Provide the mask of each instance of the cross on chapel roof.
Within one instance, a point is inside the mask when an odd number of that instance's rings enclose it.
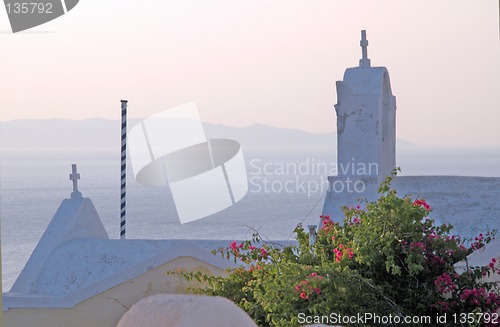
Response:
[[[360,45],[362,49],[362,57],[359,61],[359,67],[369,67],[371,66],[370,59],[368,59],[367,52],[368,41],[366,38],[366,30],[362,30],[361,33],[361,38]]]
[[[81,192],[78,191],[78,179],[80,179],[80,175],[81,174],[77,173],[77,168],[76,164],[72,164],[72,172],[69,176],[70,180],[72,180],[73,184],[73,191],[71,194],[71,199],[75,199],[83,197],[82,196]]]

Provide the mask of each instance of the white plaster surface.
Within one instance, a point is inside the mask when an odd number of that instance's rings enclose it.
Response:
[[[137,266],[142,266],[146,265],[145,270],[151,269],[159,264],[164,263],[166,251],[176,255],[188,254],[194,257],[202,257],[207,261],[217,261],[212,259],[216,258],[210,254],[206,255],[203,250],[191,245],[187,241],[145,240],[109,240],[87,239],[75,239],[56,249],[47,260],[34,286],[33,293],[57,296],[67,296],[76,292],[92,286],[113,276],[118,279],[117,275]],[[215,245],[215,241],[210,244]]]
[[[389,78],[388,71],[386,67],[371,67],[367,68],[359,67],[352,67],[345,70],[343,78],[343,82],[347,84],[351,89],[354,94],[359,96],[366,95],[382,95],[384,86],[385,78]]]
[[[124,314],[117,326],[118,327],[135,327],[139,326],[144,327],[257,327],[248,314],[232,302],[226,298],[218,297],[187,295],[163,294],[158,294],[143,299],[137,303],[133,305],[131,309]],[[328,327],[328,325],[318,324],[303,326],[305,327]]]
[[[32,287],[28,292],[11,292],[4,294],[4,308],[43,307],[64,307],[69,308],[83,301],[117,285],[140,275],[178,257],[191,257],[214,266],[224,269],[231,265],[231,261],[212,255],[208,249],[213,249],[228,245],[228,241],[154,240],[107,240],[79,238],[66,242],[54,251],[48,258],[35,279],[31,281]]]
[[[500,191],[500,178],[490,177],[437,176],[397,176],[393,181],[392,185],[397,191],[399,196],[410,195],[414,198],[425,198],[433,210],[429,216],[441,223],[450,223],[454,226],[453,233],[472,235],[483,233],[487,230],[500,227],[500,202],[498,198]],[[339,207],[343,205],[352,206],[358,205],[356,198],[366,196],[362,194],[355,194],[349,195],[330,192],[325,200],[325,204],[323,213],[331,216],[333,220],[341,221],[343,216]],[[336,180],[336,176],[330,180]],[[470,223],[475,221],[480,223]]]
[[[426,199],[432,209],[430,216],[431,217],[442,223],[452,224],[454,233],[473,235],[483,233],[489,229],[500,228],[500,201],[497,200],[500,193],[500,178],[480,177],[446,176],[402,176],[394,179],[393,185],[400,195],[410,194],[414,197]]]
[[[91,200],[87,198],[64,199],[63,200],[26,265],[11,289],[12,293],[27,293],[32,292],[34,283],[49,257],[55,249],[65,242],[72,239],[83,238],[108,239],[108,235]]]
[[[467,261],[460,262],[455,265],[457,271],[461,272],[466,270],[467,266],[472,267],[478,266],[480,267],[487,266],[491,263],[492,259],[495,259],[494,267],[498,269],[500,266],[500,239],[495,239],[480,249],[475,251],[467,257]],[[500,274],[494,273],[484,277],[484,281],[496,282],[500,282]]]
[[[350,164],[359,163],[366,165],[374,163],[378,164],[378,170],[374,175],[388,176],[395,167],[395,120],[396,102],[391,90],[389,75],[386,67],[371,67],[367,68],[355,67],[346,70],[343,81],[337,81],[337,90],[338,102],[336,106],[337,121],[338,165],[345,168]],[[354,175],[351,170],[347,170],[347,175]]]
[[[157,294],[144,299],[135,304],[122,318],[116,327],[195,327],[199,326],[208,327],[258,327],[245,312],[228,299],[221,297],[217,297],[186,295]]]
[[[4,294],[3,310],[10,308],[31,308],[52,307],[69,308],[108,289],[145,273],[178,257],[191,257],[224,270],[232,263],[211,254],[209,250],[227,246],[229,241],[195,240],[110,240],[90,199],[84,198],[63,200],[60,206],[20,275],[9,292]]]
[[[145,297],[156,294],[185,294],[188,288],[202,286],[198,281],[187,281],[175,275],[166,274],[166,272],[174,272],[180,270],[187,272],[200,272],[214,276],[224,276],[226,271],[192,257],[180,256],[133,278],[130,279],[87,299],[80,302],[70,309],[63,306],[46,308],[38,306],[17,308],[10,308],[4,313],[5,327],[86,327],[90,326],[107,327],[115,327],[122,316],[136,303]],[[72,301],[73,297],[59,297],[62,302]],[[30,300],[28,297],[20,300]]]

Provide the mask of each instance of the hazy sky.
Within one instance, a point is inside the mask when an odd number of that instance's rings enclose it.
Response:
[[[58,118],[81,119],[96,117],[120,119],[120,98],[129,99],[129,117],[144,117],[184,102],[196,100],[202,120],[241,127],[257,123],[316,132],[335,131],[336,119],[333,106],[336,102],[335,81],[342,79],[345,68],[357,65],[361,54],[359,43],[360,29],[367,29],[369,43],[368,54],[373,66],[386,66],[389,70],[393,92],[397,98],[397,136],[422,145],[500,145],[500,48],[497,0],[385,0],[312,0],[224,0],[142,0],[80,0],[79,4],[65,16],[26,32],[11,34],[6,11],[0,8],[0,36],[2,47],[0,54],[0,121],[30,118]]]

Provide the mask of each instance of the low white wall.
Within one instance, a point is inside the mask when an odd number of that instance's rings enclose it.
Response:
[[[194,272],[198,271],[212,275],[226,275],[225,270],[190,257],[179,257],[143,274],[118,285],[84,301],[71,308],[11,308],[4,313],[4,327],[87,327],[91,326],[100,327],[115,327],[122,316],[136,303],[146,297],[160,293],[186,293],[186,288],[201,285],[194,282],[188,282],[173,275],[167,275],[167,271],[174,271],[181,269]]]
[[[257,327],[251,318],[240,308],[228,299],[221,297],[200,296],[192,295],[159,294],[144,299],[135,304],[121,319],[117,327],[194,327],[198,326],[209,327]]]
[[[228,299],[223,297],[192,295],[158,294],[143,299],[134,305],[120,320],[117,327],[135,327],[139,326],[144,327],[258,327],[248,315],[248,314]],[[330,326],[319,324],[303,326],[305,327],[342,327],[340,326]]]

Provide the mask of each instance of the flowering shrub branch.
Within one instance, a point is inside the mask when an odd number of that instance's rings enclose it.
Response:
[[[500,296],[496,283],[486,281],[482,278],[500,273],[495,258],[485,267],[468,267],[461,272],[455,267],[457,263],[466,260],[467,256],[493,239],[494,232],[478,236],[469,247],[461,236],[451,234],[452,226],[444,224],[436,227],[433,220],[428,218],[431,208],[424,199],[412,199],[408,196],[398,197],[396,191],[390,188],[392,176],[381,184],[379,200],[372,202],[366,202],[363,207],[345,208],[343,225],[326,216],[321,217],[322,225],[318,231],[315,244],[309,245],[309,236],[299,224],[295,229],[297,245],[279,246],[262,243],[260,236],[256,232],[252,241],[233,242],[226,248],[215,251],[242,264],[236,268],[230,269],[227,277],[215,277],[197,273],[181,273],[184,278],[206,282],[207,288],[193,290],[198,293],[224,296],[232,300],[247,312],[259,326],[298,326],[298,314],[315,315],[328,315],[333,312],[343,315],[354,315],[368,313],[383,315],[411,316],[462,313],[494,313],[500,308]],[[449,326],[458,326],[457,322],[449,321]]]

